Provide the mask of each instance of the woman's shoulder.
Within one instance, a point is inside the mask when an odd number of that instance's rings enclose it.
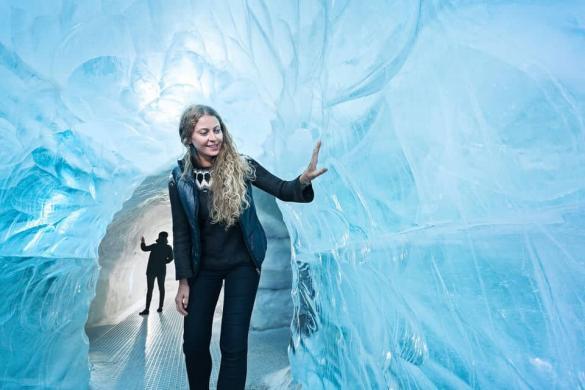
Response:
[[[169,175],[169,181],[173,181],[176,182],[181,175],[183,170],[182,167],[182,160],[178,160],[177,165],[172,168]]]
[[[255,159],[248,155],[241,153],[240,152],[240,157],[242,158],[250,164],[257,167],[258,163]]]

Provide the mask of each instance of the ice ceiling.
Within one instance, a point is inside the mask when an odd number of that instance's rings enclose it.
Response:
[[[324,140],[319,163],[330,171],[315,181],[316,200],[308,205],[280,204],[292,241],[295,311],[289,355],[294,379],[309,389],[373,388],[585,388],[585,124],[585,4],[581,1],[265,1],[25,1],[5,0],[0,3],[0,243],[0,383],[7,388],[85,388],[89,380],[87,337],[83,329],[98,274],[97,248],[113,215],[145,177],[169,169],[181,153],[177,130],[179,112],[189,103],[208,103],[222,113],[242,152],[255,156],[280,177],[293,178],[306,166],[315,140]]]

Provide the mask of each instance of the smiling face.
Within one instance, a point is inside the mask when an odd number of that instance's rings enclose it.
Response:
[[[219,121],[215,116],[203,115],[197,122],[191,137],[192,143],[196,149],[200,163],[210,163],[220,152],[223,142],[223,133]]]

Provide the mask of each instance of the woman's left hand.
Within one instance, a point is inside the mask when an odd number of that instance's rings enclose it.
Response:
[[[313,179],[321,175],[326,172],[327,172],[327,168],[322,168],[318,170],[317,169],[318,156],[321,145],[321,140],[319,140],[316,145],[313,151],[312,157],[308,167],[303,173],[300,178],[301,183],[305,185],[309,185]]]

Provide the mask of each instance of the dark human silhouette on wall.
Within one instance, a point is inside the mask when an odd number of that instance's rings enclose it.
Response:
[[[155,279],[157,280],[160,296],[157,312],[162,312],[164,300],[165,290],[164,286],[166,274],[166,264],[170,263],[173,259],[173,254],[172,247],[168,243],[168,233],[164,231],[160,232],[155,244],[146,246],[144,236],[141,237],[141,249],[146,252],[150,252],[146,273],[147,279],[147,286],[146,305],[144,310],[138,314],[143,315],[148,315],[153,292]]]

